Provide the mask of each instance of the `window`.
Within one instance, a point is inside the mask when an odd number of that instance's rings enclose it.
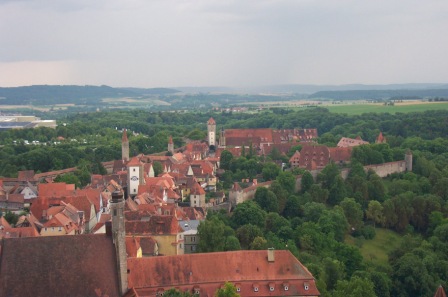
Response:
[[[133,170],[134,173],[136,171],[134,167]],[[163,294],[163,293],[162,292],[162,294]]]
[[[241,290],[241,288],[239,287],[237,287],[237,292],[240,292]]]
[[[58,231],[62,231],[62,227],[58,227]]]
[[[272,286],[270,286],[270,290],[271,292],[274,291],[274,287]]]
[[[289,288],[286,284],[284,287],[285,292],[286,291],[290,290],[289,289]]]
[[[254,292],[258,292],[258,290],[259,290],[257,286],[254,287]]]

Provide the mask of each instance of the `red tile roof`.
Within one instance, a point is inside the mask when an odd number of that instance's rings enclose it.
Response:
[[[197,183],[195,183],[191,189],[191,190],[190,194],[193,195],[205,195],[205,192],[203,188]]]
[[[434,297],[447,297],[447,296],[442,286],[440,285],[435,294]]]
[[[190,290],[197,289],[204,296],[214,296],[214,292],[227,281],[231,282],[240,287],[242,296],[315,296],[319,295],[313,276],[289,251],[275,251],[275,261],[268,262],[267,251],[261,250],[257,251],[242,251],[199,254],[191,254],[179,256],[165,256],[149,258],[128,258],[128,287],[133,288],[143,296],[155,295],[157,291],[162,289],[166,290],[173,287]],[[274,292],[269,291],[274,284]],[[253,292],[256,285],[258,292]]]
[[[130,236],[126,236],[125,240],[127,256],[130,257],[137,257],[138,250],[141,248],[140,243],[140,238],[138,237]]]
[[[337,145],[337,147],[350,147],[362,145],[367,144],[370,142],[364,141],[358,136],[356,139],[349,138],[343,137],[340,140]],[[359,140],[358,138],[359,137]]]
[[[169,235],[176,234],[180,232],[180,228],[178,224],[177,220],[174,216],[170,215],[154,215],[150,217],[149,221],[127,221],[125,225],[127,235]]]
[[[36,237],[27,238],[3,239],[0,261],[0,296],[90,296],[95,297],[102,296],[119,297],[118,276],[115,259],[115,251],[112,238],[102,234],[90,234],[88,235]]]
[[[212,125],[216,125],[216,124],[215,120],[211,117],[208,121],[207,124]]]
[[[328,147],[324,146],[307,145],[303,147],[300,153],[300,158],[299,167],[308,169],[309,170],[326,167],[330,160],[330,153]]]
[[[352,151],[352,147],[338,147],[334,148],[328,148],[330,153],[330,160],[336,163],[341,162],[349,162],[350,160]]]

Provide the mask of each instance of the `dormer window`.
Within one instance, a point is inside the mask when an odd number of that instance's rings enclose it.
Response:
[[[284,291],[288,291],[289,289],[289,284],[288,283],[284,283],[283,285]]]
[[[241,287],[238,287],[236,288],[237,292],[241,292]]]
[[[254,292],[258,292],[259,288],[258,290],[258,287],[254,287]]]
[[[304,283],[304,288],[307,292],[309,289],[309,284],[308,283]]]
[[[275,288],[273,287],[275,286],[270,286],[269,289],[272,293],[273,292]]]

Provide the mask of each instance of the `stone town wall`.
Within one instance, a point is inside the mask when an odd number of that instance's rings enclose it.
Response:
[[[241,191],[230,191],[229,194],[229,199],[232,206],[245,202],[245,201],[253,199],[256,191],[258,187],[261,187],[270,188],[272,182],[270,181],[268,182],[260,183],[256,185],[246,188]]]
[[[407,171],[407,167],[406,160],[391,162],[381,164],[369,165],[363,167],[366,173],[370,170],[373,170],[376,174],[382,178],[386,177],[391,174],[396,173],[401,173]],[[300,191],[301,189],[302,176],[300,174],[296,179],[296,191]],[[345,168],[341,170],[341,175],[344,180],[348,177],[349,171],[351,169]],[[317,176],[323,169],[317,169],[315,170],[311,170],[310,172],[316,181]],[[407,164],[411,167],[412,165]]]

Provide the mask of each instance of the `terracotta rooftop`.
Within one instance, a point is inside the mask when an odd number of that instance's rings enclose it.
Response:
[[[0,296],[68,296],[80,296],[91,297],[106,296],[113,297],[120,296],[118,286],[118,276],[115,261],[115,250],[111,238],[103,234],[91,234],[87,235],[37,237],[27,238],[3,239],[0,260]]]
[[[437,290],[434,296],[435,297],[447,297],[447,296],[442,286],[440,285]]]
[[[127,235],[161,235],[176,234],[180,232],[180,228],[178,225],[176,217],[169,215],[155,215],[150,217],[149,221],[127,221],[125,225]]]
[[[281,250],[274,252],[274,261],[268,261],[267,250],[258,251],[242,251],[199,254],[191,254],[179,256],[164,256],[149,258],[128,258],[128,286],[135,289],[142,296],[153,296],[159,290],[168,289],[173,287],[200,291],[201,296],[214,296],[214,292],[227,281],[231,282],[241,289],[241,296],[319,296],[313,276],[289,251]],[[270,287],[274,288],[274,292],[270,291]]]
[[[207,124],[212,125],[216,125],[216,124],[215,120],[211,117],[208,121]]]
[[[363,141],[359,136],[355,139],[343,137],[340,140],[337,145],[337,147],[350,147],[362,145],[367,144],[369,144],[369,142],[365,141]]]

